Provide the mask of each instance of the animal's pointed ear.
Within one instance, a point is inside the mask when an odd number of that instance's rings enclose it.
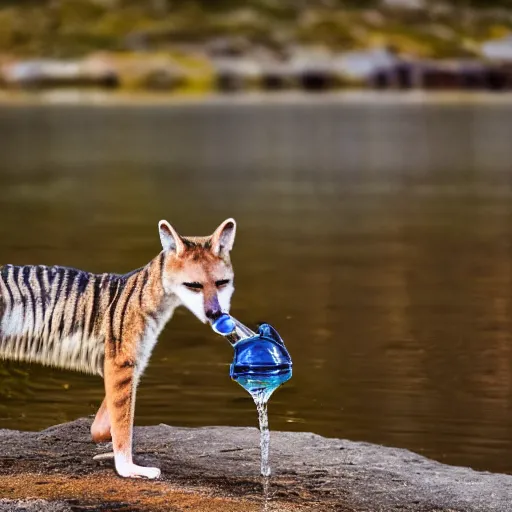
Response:
[[[178,255],[182,253],[184,249],[184,245],[180,237],[173,227],[165,220],[161,220],[158,225],[160,238],[164,251],[170,251],[174,252]]]
[[[225,252],[229,252],[233,247],[236,231],[236,223],[234,219],[231,218],[224,221],[215,231],[212,236],[212,250],[214,254],[219,255]]]

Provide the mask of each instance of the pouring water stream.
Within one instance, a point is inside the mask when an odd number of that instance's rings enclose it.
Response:
[[[212,329],[217,333],[225,337],[232,345],[235,351],[233,361],[230,368],[230,376],[250,394],[255,402],[258,413],[260,433],[261,465],[261,475],[267,478],[271,474],[269,459],[270,436],[267,409],[267,404],[273,392],[282,384],[292,377],[292,362],[284,344],[277,331],[267,324],[262,324],[257,334],[229,315],[223,315],[212,324]]]

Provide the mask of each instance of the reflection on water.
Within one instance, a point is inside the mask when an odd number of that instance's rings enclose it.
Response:
[[[237,284],[232,313],[247,325],[268,321],[280,331],[294,360],[294,378],[274,395],[269,411],[273,430],[309,430],[320,434],[406,447],[449,463],[512,472],[512,384],[511,303],[512,153],[512,105],[359,105],[314,102],[298,104],[113,107],[3,107],[0,111],[0,229],[2,262],[64,264],[95,271],[126,271],[141,266],[159,251],[157,221],[165,217],[186,234],[206,234],[228,215],[237,218],[239,229],[233,255]],[[184,311],[179,311],[162,336],[140,387],[136,412],[137,424],[212,425],[256,425],[251,397],[228,378],[232,347]],[[5,363],[0,368],[0,427],[37,429],[95,412],[102,398],[102,382],[96,377]]]

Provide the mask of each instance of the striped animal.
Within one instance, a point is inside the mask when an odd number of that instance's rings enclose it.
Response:
[[[184,237],[179,235],[167,221],[159,221],[159,232],[163,250],[145,266],[124,275],[110,274],[94,274],[66,267],[28,266],[6,265],[0,268],[0,358],[32,362],[102,375],[105,383],[105,397],[91,427],[92,438],[96,442],[112,439],[116,471],[123,477],[159,478],[160,469],[136,466],[132,459],[132,435],[136,388],[160,333],[178,306],[184,305],[203,323],[214,320],[223,312],[229,312],[234,276],[230,258],[235,236],[236,226],[234,219],[227,219],[209,237]]]

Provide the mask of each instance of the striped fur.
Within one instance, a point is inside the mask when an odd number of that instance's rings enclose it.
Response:
[[[0,267],[0,359],[34,362],[66,369],[98,374],[104,377],[106,394],[91,429],[93,440],[102,441],[112,438],[116,468],[120,476],[157,478],[160,473],[158,469],[136,466],[132,461],[132,433],[136,388],[160,333],[178,306],[184,305],[203,322],[211,321],[223,311],[228,313],[233,289],[233,273],[229,256],[237,226],[232,219],[228,219],[209,237],[182,237],[164,220],[158,224],[163,251],[144,267],[124,275],[110,274],[94,274],[67,267],[34,265],[21,266],[7,265]]]
[[[157,324],[158,310],[151,294],[151,290],[146,287],[150,272],[160,273],[162,269],[154,261],[146,267],[126,275],[106,274],[97,275],[71,268],[61,267],[4,265],[0,270],[0,358],[21,361],[34,362],[71,370],[103,375],[105,342],[109,337],[114,350],[124,336],[126,313],[129,309],[138,311],[142,321],[150,325]]]

